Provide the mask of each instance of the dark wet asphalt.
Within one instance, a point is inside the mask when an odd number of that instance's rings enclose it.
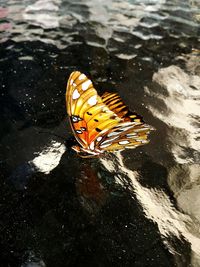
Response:
[[[32,1],[0,0],[0,123],[0,266],[40,267],[81,266],[181,266],[200,266],[200,235],[199,138],[198,134],[200,113],[199,108],[200,70],[199,56],[200,16],[200,1],[164,1],[132,1],[86,1],[44,0]],[[151,143],[145,146],[100,158],[88,159],[80,159],[70,148],[74,141],[66,115],[65,104],[65,87],[69,74],[74,70],[79,70],[91,77],[100,95],[105,91],[118,92],[128,106],[143,116],[146,122],[154,126],[157,130],[151,134]]]

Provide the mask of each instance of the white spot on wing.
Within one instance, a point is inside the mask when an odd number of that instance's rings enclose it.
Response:
[[[111,143],[106,143],[108,144],[101,145],[100,148],[105,148],[111,145]]]
[[[109,143],[110,143],[118,138],[119,137],[113,137],[115,138],[111,138],[103,142],[102,145]]]
[[[141,143],[145,144],[150,142],[147,140],[141,140]]]
[[[135,139],[136,142],[141,142],[141,139]]]
[[[102,137],[100,135],[97,139],[98,142],[102,140]]]
[[[72,97],[74,100],[79,98],[80,96],[80,95],[77,89],[75,89],[73,93]]]
[[[133,124],[135,124],[133,121],[132,125],[120,128],[124,131],[126,131],[132,128],[133,126]]]
[[[97,96],[95,95],[91,97],[88,99],[88,104],[92,106],[95,105],[96,105],[97,101]]]
[[[122,145],[128,144],[131,143],[127,140],[122,140],[124,141],[120,141],[119,144]]]
[[[73,122],[77,122],[78,121],[78,117],[76,116],[72,116],[72,120]]]
[[[127,135],[125,136],[129,138],[130,136],[130,138],[133,137],[137,136],[137,134],[135,133],[129,133],[131,134],[125,134]]]
[[[111,110],[106,107],[105,106],[102,110],[103,113],[107,113],[114,114]]]
[[[116,129],[116,131],[114,131],[108,134],[107,136],[109,137],[117,135],[120,135],[121,133],[130,129],[133,127],[133,124],[128,123],[128,125],[124,123],[124,125]]]
[[[94,150],[94,143],[93,141],[90,145],[90,149],[93,150]]]
[[[82,80],[86,78],[86,75],[85,74],[81,74],[79,77],[79,80]]]
[[[120,132],[112,132],[108,134],[107,137],[112,137],[113,136],[120,135]]]
[[[87,90],[90,84],[91,84],[93,83],[89,80],[85,81],[82,85],[82,89],[83,91]]]
[[[72,85],[74,81],[73,78],[72,80],[71,78],[70,85]]]

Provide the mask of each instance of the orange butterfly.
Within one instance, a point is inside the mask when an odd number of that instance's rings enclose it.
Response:
[[[98,155],[107,151],[112,151],[121,150],[125,148],[135,148],[138,146],[148,143],[148,135],[153,128],[149,125],[145,124],[141,116],[133,112],[130,112],[116,93],[104,93],[100,98],[91,81],[83,74],[77,71],[71,73],[67,84],[66,97],[67,112],[69,116],[70,123],[75,136],[80,146],[73,146],[72,148],[83,157],[85,153],[89,155],[87,157]]]

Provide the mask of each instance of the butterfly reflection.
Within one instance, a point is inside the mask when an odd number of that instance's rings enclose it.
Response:
[[[76,188],[77,194],[80,199],[80,201],[82,205],[89,213],[94,214],[98,212],[100,208],[104,205],[109,194],[107,190],[104,186],[101,180],[98,176],[98,173],[91,167],[92,166],[87,164],[82,167],[80,172],[80,176],[76,181]]]

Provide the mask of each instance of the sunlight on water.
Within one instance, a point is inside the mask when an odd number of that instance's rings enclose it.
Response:
[[[191,243],[194,254],[194,258],[200,260],[200,241],[199,237],[194,234],[199,229],[200,225],[197,221],[193,221],[190,217],[176,210],[169,198],[162,190],[149,189],[142,186],[139,181],[140,179],[138,173],[130,170],[125,166],[123,162],[123,158],[119,152],[115,159],[116,161],[115,166],[118,166],[118,176],[115,182],[117,182],[120,176],[126,179],[131,181],[131,189],[143,208],[144,211],[147,217],[158,225],[158,228],[163,238],[163,242],[167,245],[172,253],[176,253],[175,248],[174,249],[168,240],[168,238],[172,235],[176,236],[180,239],[182,235]],[[114,172],[113,162],[108,162],[108,160],[101,159],[102,164],[107,168],[109,172]],[[122,179],[119,183],[123,185]]]
[[[192,158],[189,160],[188,156],[185,156],[185,149],[189,146],[191,149],[198,150],[200,149],[199,133],[197,127],[200,115],[200,111],[199,106],[200,103],[199,98],[200,96],[198,88],[200,88],[200,76],[192,74],[188,74],[178,67],[174,66],[170,66],[164,69],[160,69],[158,73],[155,73],[153,77],[153,81],[163,88],[166,92],[168,96],[163,98],[163,95],[147,91],[153,97],[161,99],[164,103],[168,111],[169,112],[165,113],[155,107],[150,107],[152,112],[157,117],[172,127],[177,128],[183,130],[181,138],[176,138],[176,142],[173,143],[172,151],[178,163],[182,163],[193,162]]]
[[[33,159],[33,160],[29,162],[32,163],[37,170],[41,172],[46,174],[50,173],[53,169],[57,167],[59,163],[62,156],[66,150],[65,145],[55,141],[52,141],[50,145],[46,147],[40,152],[38,156]]]

